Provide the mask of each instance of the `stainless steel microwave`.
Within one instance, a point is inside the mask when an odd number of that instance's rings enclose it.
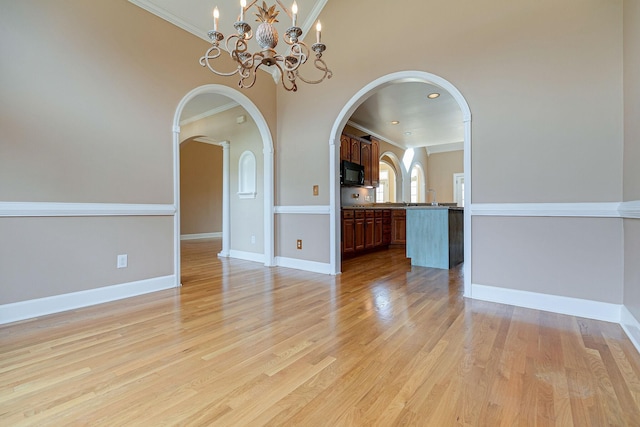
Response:
[[[343,186],[364,186],[364,166],[351,162],[343,160],[341,163],[340,184]]]

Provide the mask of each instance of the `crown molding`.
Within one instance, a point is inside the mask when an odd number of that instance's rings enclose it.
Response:
[[[180,121],[180,127],[197,121],[229,110],[240,105],[235,102],[231,102],[215,108],[202,113]]]
[[[402,149],[406,149],[407,148],[398,143],[380,135],[373,131],[351,120],[347,120],[347,124],[352,127],[368,134],[376,138],[377,139]]]
[[[458,151],[464,151],[464,141],[450,143],[434,145],[425,147],[428,156],[439,153]]]
[[[131,3],[141,8],[190,33],[201,39],[211,43],[211,40],[196,26],[192,25],[166,10],[147,0],[127,0]]]

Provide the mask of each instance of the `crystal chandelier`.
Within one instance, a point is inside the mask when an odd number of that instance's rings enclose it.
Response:
[[[304,42],[298,39],[302,36],[302,30],[297,26],[297,5],[295,0],[290,13],[280,0],[276,0],[278,4],[292,20],[292,26],[287,29],[283,38],[285,42],[289,47],[287,52],[284,56],[277,53],[275,49],[278,42],[278,32],[273,25],[279,13],[275,4],[268,8],[264,0],[262,7],[256,5],[259,25],[255,33],[256,40],[262,50],[253,54],[248,51],[247,41],[254,37],[250,24],[244,21],[245,12],[252,6],[256,4],[258,0],[253,0],[247,7],[246,0],[241,0],[240,15],[234,27],[238,33],[228,36],[225,42],[225,47],[231,57],[237,64],[236,70],[228,72],[219,72],[210,63],[221,55],[220,42],[224,39],[224,35],[218,31],[219,12],[216,6],[213,13],[214,21],[214,29],[208,32],[208,36],[212,41],[212,45],[200,59],[200,64],[207,67],[213,72],[221,76],[232,76],[237,73],[240,78],[238,85],[242,88],[249,88],[254,85],[257,77],[257,70],[263,65],[267,67],[275,66],[274,73],[274,79],[281,80],[284,88],[288,91],[297,91],[296,78],[308,84],[317,84],[333,75],[322,58],[322,54],[327,47],[321,43],[321,26],[319,20],[316,27],[316,42],[310,48],[315,53],[314,66],[323,73],[318,80],[309,80],[300,75],[299,67],[306,63],[310,56],[310,49]]]

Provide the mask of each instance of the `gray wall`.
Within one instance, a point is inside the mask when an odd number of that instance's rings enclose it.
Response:
[[[231,232],[230,249],[248,252],[264,253],[264,167],[263,142],[255,122],[243,107],[239,106],[234,108],[181,127],[181,138],[189,138],[197,136],[205,136],[217,141],[228,141],[230,145],[230,222]],[[239,198],[238,167],[240,157],[244,151],[250,151],[254,154],[256,161],[256,184],[257,194],[255,198],[245,199]],[[245,115],[246,121],[242,123],[237,123],[235,118]],[[251,236],[255,237],[252,244]]]
[[[69,0],[57,2],[42,0],[20,1],[0,0],[0,50],[3,56],[0,70],[0,202],[56,202],[118,204],[173,204],[173,117],[180,101],[191,89],[207,84],[217,83],[235,87],[236,81],[215,76],[197,63],[209,44],[124,0]],[[34,217],[0,218],[0,304],[9,303],[164,276],[173,274],[173,216],[161,217]],[[275,85],[264,78],[252,90],[245,93],[263,113],[271,129],[275,130]],[[125,269],[116,269],[116,255],[129,254],[129,266]]]
[[[638,76],[640,76],[640,1],[634,0],[625,0],[624,5],[624,94],[624,188],[624,201],[640,201],[640,135],[640,82]],[[640,256],[640,219],[624,219],[624,228],[625,258],[624,281],[624,304],[636,319],[640,319]]]
[[[362,88],[383,75],[406,70],[426,71],[448,80],[463,94],[472,112],[472,199],[466,202],[507,204],[526,203],[617,202],[622,198],[623,119],[622,98],[622,68],[623,64],[622,3],[591,0],[569,0],[562,3],[550,0],[506,3],[498,0],[394,3],[392,7],[380,0],[373,0],[365,8],[361,2],[328,2],[321,15],[327,51],[324,55],[334,73],[334,79],[317,86],[306,86],[297,94],[278,92],[277,204],[329,204],[328,194],[315,201],[306,189],[316,182],[328,186],[329,134],[340,110]],[[606,283],[592,279],[592,268],[580,268],[568,277],[565,265],[584,265],[583,252],[622,255],[623,237],[621,220],[593,217],[586,226],[583,218],[550,218],[536,229],[540,244],[521,253],[522,239],[529,237],[533,219],[506,216],[474,221],[472,267],[472,283],[543,293],[621,302],[622,289],[621,262],[603,258],[598,277],[608,277]],[[533,271],[543,264],[549,277],[563,277],[554,288],[543,282],[505,274],[498,266],[518,266],[519,271]],[[280,235],[296,236],[301,228],[327,228],[324,218],[309,218],[306,224],[282,221]],[[383,23],[385,31],[372,24],[346,39],[338,29],[350,26],[355,15],[360,22]],[[552,245],[560,240],[556,230],[564,229],[566,253],[558,260]],[[577,237],[582,231],[608,237],[600,242],[591,240],[587,249]],[[506,228],[512,231],[496,244],[493,231]],[[330,229],[326,230],[318,244],[327,245]],[[402,34],[402,44],[388,34]],[[357,52],[357,66],[353,65],[353,56]]]

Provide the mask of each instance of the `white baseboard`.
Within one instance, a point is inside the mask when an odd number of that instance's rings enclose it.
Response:
[[[263,263],[265,259],[264,254],[260,253],[246,252],[247,251],[229,250],[229,258],[235,258],[250,261],[256,262]]]
[[[282,257],[276,257],[275,262],[276,265],[279,266],[312,272],[326,274],[331,274],[331,265],[328,263],[324,263],[313,261],[304,260],[292,258]]]
[[[4,324],[84,307],[117,300],[176,287],[176,280],[174,275],[167,276],[120,284],[54,296],[0,305],[0,324]]]
[[[599,320],[618,323],[621,323],[621,311],[623,305],[568,297],[517,290],[476,284],[472,284],[471,297],[475,299],[512,305],[522,307]]]
[[[180,240],[191,240],[202,239],[217,238],[221,238],[222,236],[222,232],[213,232],[209,233],[203,233],[189,234],[185,234],[180,236]]]
[[[631,313],[624,305],[622,308],[621,319],[620,323],[623,329],[639,353],[640,351],[640,323]]]

